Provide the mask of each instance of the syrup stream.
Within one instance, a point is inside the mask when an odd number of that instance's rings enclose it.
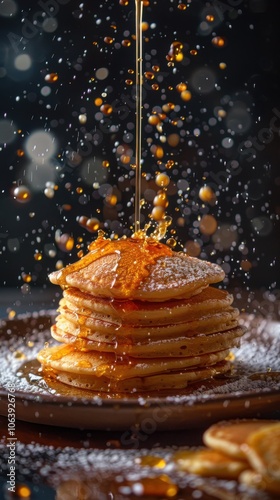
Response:
[[[142,93],[143,75],[143,51],[142,28],[143,4],[143,0],[135,0],[135,11],[136,33],[136,141],[135,148],[136,168],[135,199],[135,213],[134,230],[136,234],[140,231],[140,217],[141,205],[140,201],[141,195],[141,154],[142,132],[142,105],[143,97]]]

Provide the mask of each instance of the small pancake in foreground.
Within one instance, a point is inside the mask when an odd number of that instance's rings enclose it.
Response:
[[[273,478],[280,483],[280,422],[272,423],[250,434],[242,448],[252,468],[261,475]]]
[[[245,470],[240,474],[239,478],[239,482],[251,488],[256,488],[256,489],[265,491],[272,494],[275,499],[279,499],[280,493],[280,480],[276,479],[271,476],[262,475],[254,470]]]
[[[221,452],[238,459],[246,460],[246,456],[242,448],[242,447],[251,434],[262,429],[272,421],[252,419],[237,419],[239,420],[222,421],[209,427],[203,434],[203,443],[213,449]]]
[[[218,451],[207,449],[195,450],[179,451],[173,455],[172,460],[178,465],[179,469],[193,474],[197,474],[206,477],[216,477],[222,479],[237,479],[240,473],[247,468],[247,464],[243,461],[232,458]]]

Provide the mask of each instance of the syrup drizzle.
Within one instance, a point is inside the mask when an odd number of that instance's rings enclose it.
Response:
[[[142,93],[143,73],[143,44],[142,29],[143,7],[143,0],[135,0],[135,11],[136,33],[136,140],[135,147],[136,169],[135,173],[136,177],[135,190],[135,213],[134,230],[136,234],[140,232],[141,202],[141,154],[142,132],[142,113],[143,97]]]
[[[113,240],[107,239],[101,234],[98,238],[89,245],[89,253],[77,261],[54,273],[56,277],[56,283],[60,285],[67,285],[67,276],[72,273],[84,269],[101,257],[113,254],[117,256],[117,262],[112,274],[111,288],[117,288],[123,298],[129,298],[131,294],[149,274],[148,266],[154,264],[159,257],[172,255],[172,250],[166,245],[152,238],[147,237],[143,238],[136,237],[132,238]]]

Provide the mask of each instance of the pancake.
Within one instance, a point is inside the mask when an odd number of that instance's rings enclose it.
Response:
[[[243,472],[247,467],[247,463],[230,457],[225,454],[218,451],[206,448],[207,449],[192,450],[180,451],[174,454],[172,458],[180,470],[194,474],[198,474],[205,477],[212,477],[214,476],[221,479],[237,479],[241,472]]]
[[[265,491],[272,494],[275,500],[279,498],[280,492],[280,480],[272,477],[268,475],[263,475],[259,473],[254,470],[246,470],[240,474],[239,479],[240,483],[245,485],[251,488],[256,488],[254,489]]]
[[[220,282],[224,277],[224,271],[218,265],[172,251],[169,247],[151,238],[143,239],[131,238],[112,241],[101,237],[89,246],[89,253],[73,264],[68,265],[63,269],[50,274],[50,281],[63,287],[70,286],[82,291],[91,293],[96,297],[109,297],[119,299],[126,299],[151,301],[155,302],[168,300],[174,298],[187,298],[199,292],[210,284]]]
[[[225,291],[214,288],[211,284],[221,281],[225,275],[222,268],[215,264],[172,251],[169,247],[151,238],[126,238],[111,241],[100,236],[89,247],[89,252],[78,261],[50,275],[51,282],[60,285],[64,294],[60,301],[55,325],[51,329],[52,337],[63,345],[44,349],[37,356],[46,374],[69,385],[94,391],[134,392],[182,389],[191,383],[210,378],[230,370],[232,365],[228,358],[231,349],[238,347],[244,331],[238,324],[239,311],[232,306],[233,297]]]
[[[160,324],[171,323],[172,321],[191,320],[201,316],[210,311],[214,313],[228,308],[233,303],[233,296],[225,291],[209,286],[197,294],[187,299],[174,299],[161,303],[127,300],[106,299],[98,297],[82,292],[76,288],[69,287],[63,291],[63,298],[60,302],[60,306],[59,311],[66,307],[74,312],[88,316],[92,316],[96,317],[96,314],[112,318],[116,318],[123,323],[147,325],[160,320]]]
[[[248,436],[242,448],[252,468],[258,473],[265,477],[269,476],[280,483],[280,422],[275,423],[271,423],[255,431]]]
[[[168,359],[157,361],[143,360],[139,362],[121,358],[117,362],[114,354],[98,354],[94,352],[81,352],[70,346],[56,346],[41,351],[37,358],[46,369],[48,376],[53,377],[62,382],[77,387],[105,392],[141,392],[147,390],[155,390],[159,387],[163,389],[177,389],[186,387],[188,383],[206,379],[229,370],[229,363],[223,360],[228,355],[224,352],[189,360],[181,359]],[[189,366],[195,362],[196,366]]]
[[[160,339],[156,341],[140,342],[133,343],[124,338],[122,341],[100,334],[96,333],[95,339],[82,338],[81,336],[77,337],[57,328],[56,324],[52,329],[52,334],[53,338],[60,342],[68,344],[74,344],[79,349],[83,351],[111,352],[120,355],[127,355],[139,358],[144,357],[148,358],[171,357],[183,357],[194,356],[226,349],[231,349],[239,346],[240,340],[244,332],[243,328],[238,327],[222,332],[206,335],[202,334],[192,337],[187,338],[183,336],[169,339]]]
[[[105,377],[117,380],[122,380],[135,377],[144,377],[156,374],[164,373],[187,369],[191,367],[206,366],[211,366],[223,360],[229,354],[229,350],[226,350],[214,353],[182,358],[159,358],[151,360],[143,358],[140,360],[126,356],[120,356],[116,364],[116,355],[112,353],[83,352],[78,350],[73,346],[67,346],[67,349],[63,346],[55,346],[43,351],[40,355],[40,360],[42,364],[48,364],[51,368],[66,371],[72,374],[90,375],[93,374],[98,377],[104,375]]]
[[[225,330],[237,325],[236,319],[238,315],[238,310],[233,308],[222,313],[210,314],[194,321],[182,322],[167,325],[167,324],[155,326],[138,326],[126,324],[121,324],[117,322],[113,322],[103,319],[98,319],[81,315],[65,309],[62,314],[58,315],[57,320],[58,327],[78,336],[80,335],[89,337],[96,332],[103,333],[107,335],[113,335],[117,338],[124,337],[128,339],[133,338],[136,340],[143,340],[148,339],[152,340],[185,334],[187,336],[193,336],[193,332],[207,334]]]
[[[213,425],[206,430],[203,435],[203,440],[204,444],[215,450],[220,451],[228,455],[238,459],[246,460],[246,455],[242,448],[250,435],[263,428],[269,424],[266,420],[248,419],[241,419],[243,420],[224,421]]]

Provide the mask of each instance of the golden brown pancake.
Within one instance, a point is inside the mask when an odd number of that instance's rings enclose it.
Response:
[[[217,265],[179,253],[174,252],[165,245],[149,238],[145,239],[129,238],[112,242],[103,238],[98,238],[90,247],[90,252],[79,261],[51,274],[50,281],[63,287],[70,286],[82,291],[90,293],[96,297],[110,297],[120,299],[125,299],[153,301],[163,301],[175,298],[187,298],[197,293],[210,284],[220,282],[224,277],[224,271]]]
[[[207,313],[210,311],[214,313],[228,308],[233,303],[233,296],[225,291],[209,286],[197,294],[187,299],[175,299],[162,302],[150,302],[127,300],[122,300],[101,298],[81,291],[76,288],[69,287],[64,290],[59,311],[66,307],[74,312],[88,316],[96,316],[96,314],[112,318],[116,318],[123,323],[124,322],[131,324],[139,324],[143,325],[155,322],[160,321],[160,324],[169,324],[173,321],[189,321]]]
[[[77,337],[57,328],[55,325],[52,329],[52,337],[61,342],[73,344],[79,349],[85,351],[110,352],[120,355],[124,354],[139,358],[143,357],[150,358],[156,358],[169,356],[172,357],[185,357],[214,352],[221,350],[234,348],[239,346],[240,340],[244,332],[242,328],[238,327],[213,334],[199,334],[196,336],[187,338],[183,336],[175,338],[144,342],[132,342],[127,339],[119,340],[97,333],[96,332],[95,339],[82,338],[81,336]]]
[[[267,424],[266,425],[252,433],[248,436],[242,448],[252,468],[257,472],[263,476],[268,477],[270,476],[280,483],[280,422]]]
[[[173,459],[181,471],[182,470],[194,474],[198,474],[205,477],[215,477],[223,479],[237,479],[241,472],[247,468],[246,462],[230,457],[219,451],[205,448],[207,449],[179,451],[173,455]]]
[[[57,323],[58,327],[77,336],[81,335],[89,337],[97,332],[109,335],[113,335],[117,338],[125,338],[145,341],[146,339],[155,340],[161,338],[168,338],[182,335],[189,336],[193,336],[193,332],[206,334],[219,332],[237,326],[236,319],[238,315],[237,309],[230,309],[221,313],[210,314],[199,319],[191,321],[152,326],[138,326],[113,322],[103,319],[98,319],[77,314],[66,309],[57,318]]]
[[[82,352],[69,345],[65,346],[57,346],[43,350],[38,354],[38,359],[47,370],[48,376],[55,376],[59,381],[82,388],[108,392],[112,391],[119,392],[139,392],[147,390],[156,390],[159,386],[163,389],[184,388],[190,382],[202,380],[229,370],[229,362],[223,361],[229,351],[197,357],[196,359],[190,358],[150,360],[141,359],[141,361],[121,357],[117,361],[115,354],[110,354],[91,352]]]
[[[280,494],[280,480],[274,478],[269,475],[263,475],[253,470],[248,469],[240,474],[239,479],[240,483],[245,485],[251,488],[254,488],[258,490],[262,490],[268,492],[272,494],[275,500],[279,498]]]
[[[246,460],[246,456],[242,448],[251,434],[264,428],[268,423],[268,421],[259,419],[239,419],[241,420],[224,421],[213,425],[206,430],[203,436],[203,442],[211,448],[229,455],[235,458]]]

